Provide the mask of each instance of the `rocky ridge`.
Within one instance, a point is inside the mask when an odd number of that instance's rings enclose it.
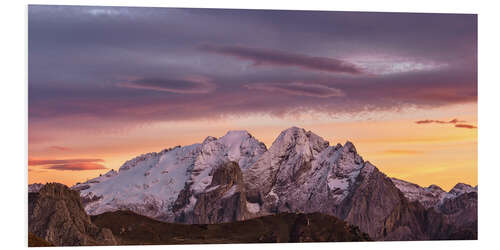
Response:
[[[70,189],[64,185],[56,183],[48,183],[39,189],[39,192],[30,192],[28,198],[28,231],[37,237],[47,241],[57,246],[73,246],[104,245],[115,245],[116,241],[113,235],[109,229],[98,227],[91,222],[90,218],[86,213],[80,200],[79,193]]]
[[[111,172],[72,187],[80,191],[87,212],[92,215],[121,210],[129,210],[142,215],[168,222],[197,223],[217,223],[235,221],[281,213],[321,213],[334,216],[357,226],[376,240],[414,240],[446,238],[460,231],[461,226],[474,224],[473,206],[474,198],[469,196],[468,187],[460,185],[452,192],[446,193],[436,186],[425,188],[414,187],[409,183],[389,178],[368,161],[364,161],[351,142],[330,146],[328,141],[311,132],[300,128],[292,127],[282,132],[268,149],[246,131],[231,131],[221,138],[208,137],[201,143],[143,155],[125,163],[118,172]],[[459,223],[454,220],[461,213],[467,213],[470,219]],[[438,229],[429,227],[429,218],[442,222]],[[444,210],[433,209],[438,202]],[[463,194],[462,201],[452,202]],[[445,211],[455,211],[448,213],[453,215],[445,215]]]

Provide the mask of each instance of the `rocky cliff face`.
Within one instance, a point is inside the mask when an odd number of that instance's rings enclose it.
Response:
[[[209,176],[212,176],[211,183],[201,192],[195,194],[189,192],[190,187],[187,185],[184,192],[191,193],[187,200],[192,201],[183,205],[179,206],[176,212],[176,222],[195,224],[213,224],[227,222],[232,222],[242,220],[248,217],[246,194],[241,170],[239,166],[236,162],[227,162],[213,169]],[[190,203],[194,203],[194,207],[190,209]],[[180,199],[187,199],[183,197]]]
[[[73,187],[81,192],[87,213],[94,215],[109,211],[130,210],[139,214],[169,222],[196,223],[217,223],[235,221],[280,213],[321,213],[334,216],[357,226],[376,240],[405,240],[444,239],[453,235],[466,235],[469,231],[461,233],[461,227],[470,228],[477,223],[477,209],[474,213],[474,205],[478,201],[468,196],[455,200],[461,195],[477,189],[461,184],[448,193],[434,185],[424,188],[401,180],[391,179],[359,155],[352,142],[330,146],[328,141],[313,133],[300,128],[292,127],[282,132],[267,151],[264,145],[245,131],[231,131],[221,138],[208,137],[201,143],[143,155],[126,162],[118,172],[111,172]]]
[[[29,193],[28,212],[28,229],[30,233],[57,246],[100,245],[115,245],[116,242],[110,230],[98,227],[91,222],[89,217],[85,212],[78,193],[61,184],[53,183],[45,184],[38,192],[33,192]]]
[[[373,238],[379,240],[407,240],[426,239],[430,238],[423,227],[421,211],[405,197],[389,178],[369,162],[363,160],[352,143],[348,142],[344,145],[329,146],[328,142],[310,132],[297,128],[291,128],[282,133],[267,152],[245,173],[246,183],[250,198],[258,200],[261,204],[260,215],[287,212],[304,212],[309,213],[318,212],[335,216],[359,227],[361,231],[368,233]]]
[[[421,187],[415,184],[393,178],[392,180],[402,192],[410,201],[417,202],[423,205],[425,216],[424,220],[427,225],[425,229],[431,239],[477,239],[477,187],[471,187],[470,185],[459,183],[448,192],[435,185],[431,185],[427,188]]]

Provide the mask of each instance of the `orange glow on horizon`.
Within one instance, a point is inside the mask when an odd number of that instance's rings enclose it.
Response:
[[[30,140],[29,159],[103,159],[100,163],[109,169],[77,171],[47,169],[43,166],[29,166],[29,183],[42,182],[60,182],[70,186],[113,169],[117,170],[125,161],[144,153],[155,152],[178,145],[183,146],[202,142],[206,136],[222,137],[228,130],[246,130],[269,147],[282,130],[292,126],[302,127],[313,132],[329,141],[331,145],[352,141],[363,158],[375,165],[388,176],[403,179],[424,186],[436,184],[449,191],[457,182],[463,182],[474,186],[477,185],[477,129],[454,127],[454,124],[416,124],[415,121],[423,119],[448,119],[458,118],[477,127],[477,105],[474,103],[428,110],[413,110],[405,113],[401,112],[373,113],[371,118],[334,118],[326,116],[320,116],[300,118],[279,118],[259,115],[212,121],[161,122],[120,132],[98,133],[87,131],[76,133],[70,130],[52,129],[48,126],[44,135],[55,139],[38,141]]]

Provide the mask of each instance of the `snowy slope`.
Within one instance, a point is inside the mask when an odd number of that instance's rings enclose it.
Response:
[[[219,139],[212,137],[207,137],[202,144],[197,144],[165,150],[158,153],[150,153],[139,156],[124,163],[117,172],[113,170],[103,175],[71,187],[80,191],[87,213],[93,215],[111,211],[127,209],[151,217],[160,217],[166,220],[173,220],[173,205],[180,193],[188,184],[194,193],[203,192],[211,182],[211,175],[213,168],[229,161],[236,161],[244,168],[253,163],[266,149],[264,144],[258,141],[245,131],[231,131]],[[188,207],[192,207],[196,201],[192,196],[191,203]]]
[[[272,145],[268,152],[264,153],[260,159],[244,173],[250,199],[257,200],[259,195],[264,207],[258,209],[263,214],[270,213],[274,211],[289,212],[297,211],[334,213],[333,205],[339,205],[348,195],[353,188],[357,178],[366,164],[359,155],[351,142],[346,142],[344,146],[338,144],[334,146],[329,146],[329,142],[315,134],[300,128],[293,127],[282,132]]]
[[[475,188],[469,185],[461,183],[456,184],[449,192],[444,191],[443,189],[436,185],[431,185],[428,187],[422,187],[416,184],[395,178],[391,178],[391,179],[398,189],[411,201],[419,201],[423,206],[427,208],[434,207],[441,205],[446,199],[453,199],[463,194],[473,192],[477,192],[477,187]]]
[[[34,192],[39,192],[40,190],[44,185],[45,184],[37,183],[32,183],[34,184],[29,184],[28,187],[28,191],[29,193]]]

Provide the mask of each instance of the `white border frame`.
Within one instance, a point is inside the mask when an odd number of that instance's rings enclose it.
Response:
[[[237,245],[238,248],[249,249],[256,247],[270,249],[282,249],[310,247],[325,249],[334,247],[345,249],[394,249],[451,248],[455,249],[492,248],[495,244],[498,237],[497,229],[500,225],[497,209],[498,205],[496,180],[499,176],[498,151],[499,134],[497,128],[500,121],[497,108],[500,104],[497,97],[500,89],[497,74],[500,42],[498,28],[500,10],[494,1],[477,1],[449,0],[433,1],[429,0],[411,1],[392,0],[308,1],[291,0],[269,1],[253,1],[241,2],[226,0],[198,1],[190,0],[171,0],[167,1],[149,0],[49,0],[42,1],[29,0],[3,1],[2,10],[2,36],[1,40],[2,55],[1,66],[3,78],[0,101],[2,110],[1,135],[2,141],[0,150],[3,159],[1,172],[3,177],[0,181],[1,185],[1,214],[4,218],[1,228],[2,244],[6,249],[27,247],[27,241],[27,94],[27,4],[76,5],[172,7],[221,8],[257,9],[322,10],[355,11],[410,12],[459,13],[478,14],[479,31],[479,93],[478,130],[479,188],[479,241],[435,241],[403,242],[349,243],[268,244],[249,244]],[[233,249],[236,245],[195,245],[199,249]],[[193,248],[194,244],[181,246],[167,246],[171,249],[184,249]],[[164,249],[166,246],[148,246],[152,249]],[[124,249],[129,247],[115,247],[112,249]],[[92,249],[103,249],[96,247]]]

